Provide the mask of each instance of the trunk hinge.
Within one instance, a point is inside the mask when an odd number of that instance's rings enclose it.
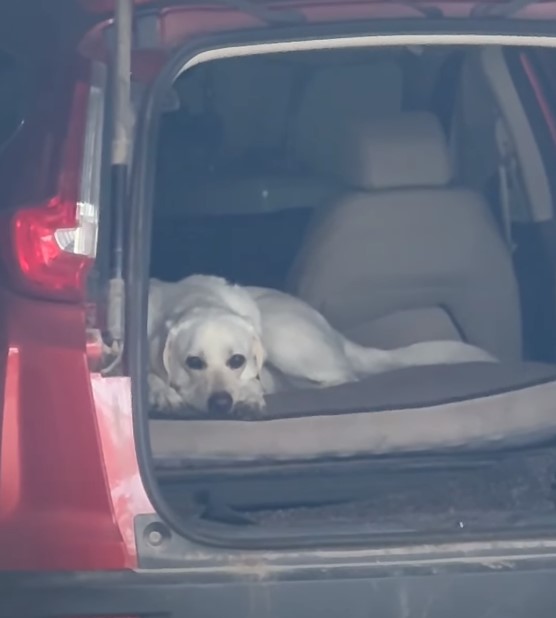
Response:
[[[131,62],[133,27],[133,0],[116,0],[115,25],[115,42],[113,46],[112,67],[112,104],[111,177],[111,211],[112,215],[111,228],[111,272],[108,287],[106,325],[108,341],[105,347],[106,357],[105,365],[101,373],[110,374],[121,364],[124,347],[125,313],[124,248],[131,141]]]

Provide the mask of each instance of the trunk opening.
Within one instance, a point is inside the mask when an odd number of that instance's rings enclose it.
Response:
[[[553,267],[540,241],[553,219],[542,215],[543,195],[530,195],[526,169],[521,169],[519,147],[500,160],[496,137],[506,130],[516,139],[507,110],[498,108],[499,85],[487,82],[497,62],[505,63],[533,139],[542,166],[553,156],[536,136],[542,123],[525,99],[528,85],[523,81],[525,49],[533,42],[521,37],[522,48],[506,47],[512,39],[450,37],[452,23],[443,37],[391,37],[358,39],[364,28],[332,38],[333,27],[272,33],[273,42],[321,38],[314,48],[353,47],[349,50],[291,51],[264,48],[263,38],[224,36],[178,52],[145,99],[139,118],[132,185],[127,283],[126,353],[132,378],[136,434],[142,473],[151,499],[161,517],[185,535],[211,543],[259,547],[343,543],[405,543],[435,539],[445,541],[552,534],[554,450],[545,444],[552,441],[550,390],[556,378],[554,332],[546,327],[553,310],[550,294]],[[291,116],[298,115],[308,73],[337,64],[345,69],[383,62],[385,57],[400,66],[399,114],[425,111],[437,115],[446,130],[465,102],[462,81],[486,81],[492,109],[476,120],[475,133],[456,135],[469,148],[455,181],[493,205],[490,216],[518,279],[520,311],[518,355],[497,367],[440,368],[380,376],[356,388],[338,387],[327,392],[275,395],[269,405],[271,421],[186,419],[170,415],[148,418],[146,311],[147,275],[174,280],[200,271],[229,277],[242,283],[284,289],[318,203],[328,203],[353,188],[328,168],[316,184],[306,162],[295,170],[291,157]],[[226,129],[238,127],[237,116],[222,127],[221,108],[224,87],[214,81],[250,60],[253,75],[289,75],[289,96],[284,104],[284,126],[268,149],[264,141],[276,126],[256,125],[264,115],[243,109],[244,127],[257,126],[252,140],[264,143],[237,157],[238,143],[222,147]],[[396,431],[388,419],[404,414],[416,430],[385,446],[378,437],[369,450],[348,448],[341,421],[374,414],[383,436]],[[163,118],[157,113],[173,83],[182,100],[197,89],[201,112],[179,110]],[[491,173],[472,147],[488,116],[493,116]],[[333,314],[334,325],[360,344],[382,346],[377,330],[368,335]],[[249,231],[263,237],[255,252],[268,251],[264,258],[243,262],[233,254],[233,247],[247,247]],[[539,393],[547,402],[528,425],[507,410],[524,409]],[[305,208],[273,201],[284,185],[306,199]],[[305,457],[302,439],[319,430],[322,417],[329,425],[319,444]],[[449,433],[464,409],[477,421],[472,432],[463,420],[458,435],[450,441]],[[179,161],[189,170],[189,179],[176,171],[180,136],[187,136],[190,149]],[[429,414],[424,421],[439,429],[435,442],[416,420],[426,407]],[[522,276],[533,268],[544,273],[544,282],[529,287]],[[298,434],[285,449],[273,444],[272,426],[280,427],[282,439]],[[162,153],[164,139],[176,149],[167,151],[170,165],[155,161],[154,151]],[[460,65],[453,70],[468,74],[454,81],[452,72],[439,70],[455,57]],[[477,410],[489,408],[496,423],[490,426]],[[444,324],[458,319],[449,309],[440,321]],[[250,57],[247,45],[260,44],[259,54]],[[182,184],[180,194],[168,179],[173,175]],[[333,452],[336,435],[345,450]],[[382,91],[392,76],[383,74]],[[272,244],[273,233],[286,242]],[[406,32],[427,26],[414,24]],[[285,252],[277,258],[276,244]],[[509,181],[512,198],[505,196]],[[502,408],[488,406],[502,400]],[[542,311],[535,305],[542,298]]]

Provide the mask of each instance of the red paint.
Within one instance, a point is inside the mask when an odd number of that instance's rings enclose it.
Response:
[[[267,8],[274,10],[286,10],[292,8],[297,10],[308,9],[310,13],[317,15],[329,10],[344,20],[352,10],[367,12],[375,7],[382,7],[379,12],[389,6],[394,12],[415,6],[417,11],[421,7],[440,7],[446,15],[456,15],[465,16],[469,14],[469,8],[478,3],[461,0],[445,0],[441,2],[425,0],[412,0],[406,4],[393,0],[382,2],[375,0],[365,0],[346,2],[335,0],[275,0],[263,3]],[[555,14],[556,6],[552,1],[532,6],[523,7],[512,16],[533,18],[540,13],[546,17]],[[108,14],[114,11],[114,0],[79,0],[79,4],[87,11],[98,14]],[[142,8],[159,4],[156,0],[134,0],[135,7]],[[184,10],[196,11],[206,6],[202,1],[196,6],[190,6]],[[486,0],[487,4],[495,6],[504,3],[499,0]],[[180,5],[179,0],[168,1],[168,5]]]
[[[170,6],[160,12],[158,23],[159,44],[161,49],[136,51],[134,55],[133,72],[137,79],[150,81],[168,57],[162,50],[171,50],[191,39],[200,35],[221,32],[230,32],[265,27],[265,23],[255,16],[229,8],[222,4],[179,5],[179,2],[168,2]],[[438,8],[446,18],[467,18],[478,2],[463,0],[450,0],[426,2],[364,1],[312,0],[291,0],[287,2],[269,2],[264,5],[275,11],[292,9],[303,15],[308,23],[352,22],[362,20],[399,19],[425,19],[422,8]],[[107,59],[102,40],[102,31],[112,22],[108,20],[91,29],[81,42],[80,49],[85,56],[92,58]],[[556,19],[556,2],[543,2],[525,6],[514,13],[510,18],[538,20]],[[83,0],[88,9],[103,7],[102,14],[112,5],[113,0]],[[141,5],[151,4],[153,0],[135,0]],[[500,3],[495,0],[486,0],[494,5]]]
[[[109,487],[116,522],[126,548],[127,555],[135,560],[136,552],[134,533],[134,519],[136,515],[154,513],[154,510],[146,494],[140,477],[133,435],[132,409],[129,378],[104,378],[99,375],[92,375],[92,384],[96,407],[96,415],[103,454],[105,472]]]
[[[91,569],[133,567],[135,554],[126,546],[116,520],[107,477],[107,462],[102,446],[85,352],[85,334],[84,311],[80,306],[51,303],[21,297],[4,289],[0,289],[2,339],[9,347],[0,367],[5,378],[0,451],[0,569]]]

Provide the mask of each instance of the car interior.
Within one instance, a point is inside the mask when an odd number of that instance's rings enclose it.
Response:
[[[540,103],[528,77],[532,59],[528,50],[495,46],[428,46],[310,51],[232,58],[200,64],[182,73],[172,86],[177,106],[162,115],[158,143],[151,265],[151,276],[174,282],[193,273],[217,274],[240,284],[277,288],[301,298],[321,312],[336,329],[358,344],[390,349],[421,341],[445,339],[467,341],[495,355],[500,363],[411,368],[378,375],[358,383],[320,390],[280,393],[269,397],[270,416],[262,422],[153,416],[150,422],[153,455],[164,494],[177,513],[188,513],[191,491],[205,506],[200,517],[290,532],[355,526],[376,535],[449,531],[454,534],[548,526],[554,515],[554,456],[556,381],[554,182],[549,172],[556,159]],[[211,506],[226,503],[225,514]]]

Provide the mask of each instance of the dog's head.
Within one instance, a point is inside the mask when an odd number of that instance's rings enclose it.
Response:
[[[262,388],[259,377],[265,358],[264,351],[260,337],[252,324],[241,316],[225,313],[198,314],[181,317],[168,324],[168,334],[163,351],[163,363],[171,384],[180,394],[188,405],[215,415],[225,415],[230,413],[238,406],[259,407],[262,401]]]

